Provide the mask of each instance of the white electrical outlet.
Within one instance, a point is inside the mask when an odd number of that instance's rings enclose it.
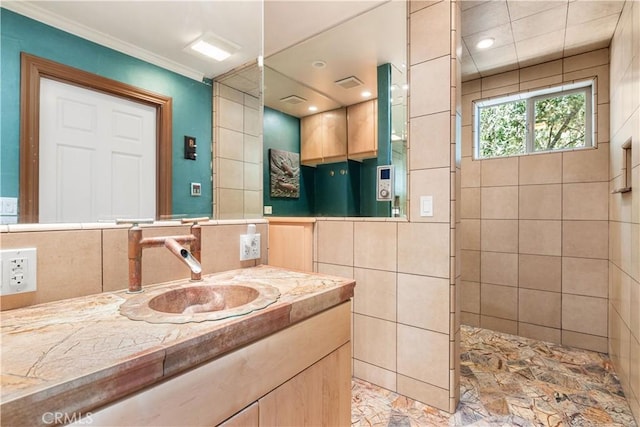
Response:
[[[240,260],[242,261],[256,259],[260,259],[260,234],[244,234],[240,236]]]
[[[18,249],[4,250],[0,251],[0,261],[1,269],[0,276],[2,280],[0,288],[0,295],[8,295],[20,293],[36,291],[36,283],[37,279],[36,272],[37,260],[35,247],[34,248]]]

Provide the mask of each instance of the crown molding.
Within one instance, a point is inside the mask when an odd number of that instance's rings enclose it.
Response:
[[[31,3],[20,1],[2,1],[1,7],[71,34],[136,58],[184,76],[202,83],[204,77],[203,73],[164,57],[114,37],[78,23],[59,15],[46,10]]]

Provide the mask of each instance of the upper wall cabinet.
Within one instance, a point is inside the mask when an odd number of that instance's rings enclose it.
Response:
[[[345,108],[341,108],[304,117],[301,120],[301,163],[305,165],[312,166],[322,163],[329,163],[347,160],[347,112]]]
[[[368,158],[372,158],[377,156],[377,98],[347,107],[348,151],[348,158],[358,160]]]

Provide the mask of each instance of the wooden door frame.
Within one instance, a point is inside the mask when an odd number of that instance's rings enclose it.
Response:
[[[156,218],[170,217],[172,210],[172,98],[94,74],[22,52],[21,57],[20,125],[19,218],[19,223],[37,223],[39,219],[39,141],[40,99],[40,79],[44,77],[65,83],[123,98],[136,102],[152,106],[156,109]]]

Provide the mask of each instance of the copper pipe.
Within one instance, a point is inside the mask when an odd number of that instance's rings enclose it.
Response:
[[[188,250],[183,247],[175,240],[171,238],[167,238],[164,243],[164,246],[179,259],[189,267],[192,272],[197,274],[201,273],[201,267],[199,263]]]
[[[191,253],[196,260],[200,263],[201,261],[201,226],[197,222],[192,225],[190,229],[191,235],[195,237],[190,243],[190,247]],[[191,281],[198,281],[202,280],[202,272],[194,272],[192,269],[191,274]]]
[[[141,228],[135,225],[129,229],[128,236],[129,283],[128,293],[137,293],[142,292],[141,281],[142,259],[142,246],[139,244],[142,239],[142,232]]]

